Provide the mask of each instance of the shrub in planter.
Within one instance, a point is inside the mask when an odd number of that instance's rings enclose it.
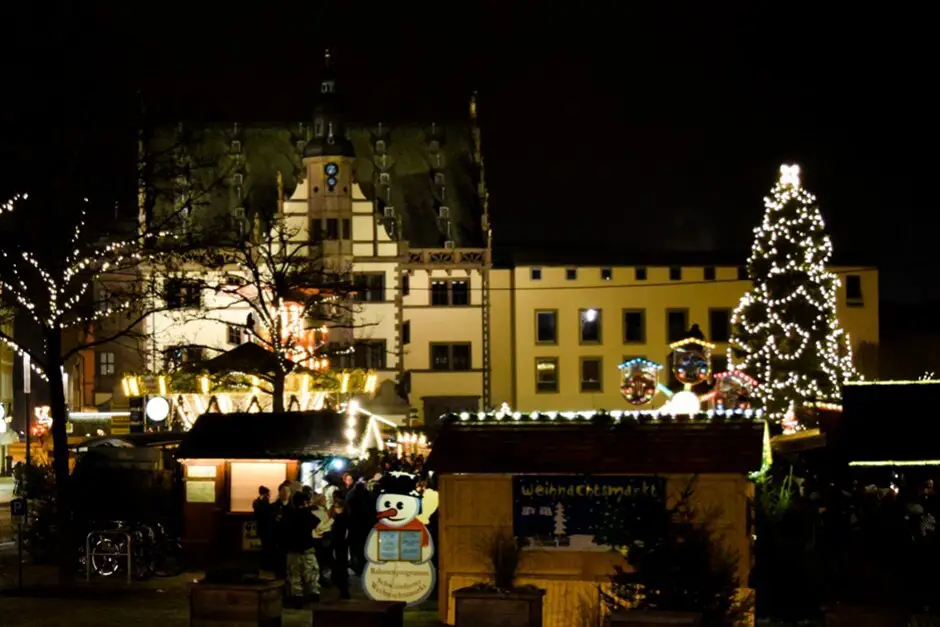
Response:
[[[651,622],[638,617],[617,619],[623,611],[662,612],[662,620],[652,622],[672,622],[685,625],[696,624],[696,615],[702,627],[735,627],[746,619],[752,605],[751,600],[739,598],[741,585],[738,576],[738,556],[727,548],[716,528],[717,514],[694,518],[691,503],[694,483],[689,485],[672,508],[659,507],[659,521],[647,519],[642,535],[630,530],[629,543],[615,543],[636,571],[630,572],[619,566],[611,577],[611,593],[601,593],[614,614],[610,624],[642,624]]]
[[[542,627],[542,605],[544,590],[531,586],[515,586],[515,580],[522,556],[521,548],[515,537],[505,530],[499,530],[484,540],[480,547],[481,552],[485,554],[492,568],[492,581],[475,585],[455,591],[455,614],[457,627],[496,625],[503,627]]]

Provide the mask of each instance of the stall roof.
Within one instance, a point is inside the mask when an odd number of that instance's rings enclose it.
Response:
[[[155,433],[138,433],[103,436],[91,438],[70,446],[70,448],[120,447],[143,447],[152,448],[177,446],[183,439],[185,434],[181,432],[157,432]]]
[[[346,415],[330,410],[308,412],[204,414],[198,418],[177,450],[177,459],[305,459],[346,454],[347,444],[344,435]]]
[[[843,388],[843,411],[837,422],[829,427],[828,440],[837,447],[839,455],[848,462],[891,462],[940,461],[940,424],[932,409],[940,393],[940,381],[880,382],[881,381],[846,384]]]
[[[669,422],[642,424],[606,424],[566,423],[517,426],[512,424],[452,425],[443,429],[436,439],[426,468],[440,474],[476,473],[559,473],[563,474],[606,473],[745,473],[757,470],[762,466],[764,422],[756,420],[728,422]]]

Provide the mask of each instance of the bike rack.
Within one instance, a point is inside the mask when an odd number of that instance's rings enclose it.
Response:
[[[93,556],[100,555],[127,557],[127,583],[131,584],[133,575],[132,560],[132,534],[128,532],[113,530],[108,531],[96,531],[88,533],[86,537],[86,582],[90,581],[93,560]],[[121,535],[125,537],[127,542],[126,547],[126,552],[116,553],[93,553],[91,547],[91,540],[92,536],[107,536],[109,535]]]

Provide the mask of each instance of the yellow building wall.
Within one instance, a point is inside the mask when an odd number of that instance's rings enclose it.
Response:
[[[439,534],[437,548],[439,559],[439,612],[441,620],[454,624],[453,592],[462,587],[489,580],[491,570],[485,555],[486,539],[499,528],[512,530],[513,516],[512,475],[444,475],[439,477]],[[585,604],[592,605],[598,601],[598,587],[606,584],[616,565],[625,565],[623,558],[615,552],[597,552],[526,550],[519,571],[517,584],[533,584],[546,589],[543,609],[545,627],[568,627],[579,624],[579,616]],[[746,585],[751,563],[748,506],[753,494],[753,484],[743,475],[699,475],[693,497],[697,512],[720,515],[717,532],[729,548],[739,554],[741,582]],[[670,505],[693,478],[687,475],[665,475]]]
[[[513,329],[514,325],[513,314],[512,283],[513,273],[509,270],[492,270],[490,276],[490,303],[491,351],[490,363],[491,367],[491,397],[495,407],[506,401],[512,406],[515,400],[513,363],[515,347],[513,341]]]
[[[670,281],[669,267],[646,267],[647,279],[638,281],[634,267],[613,267],[611,280],[602,279],[601,267],[576,267],[577,279],[566,279],[566,267],[540,267],[541,279],[532,280],[532,265],[511,270],[514,275],[515,361],[516,395],[510,406],[521,411],[603,409],[624,408],[619,390],[620,376],[617,367],[626,357],[644,357],[668,367],[667,311],[675,309],[686,310],[688,325],[697,323],[710,341],[709,314],[710,309],[733,310],[751,285],[748,280],[738,280],[738,267],[716,267],[714,280],[704,280],[705,267],[683,267],[680,281]],[[875,269],[834,268],[842,274],[857,274],[861,276],[864,304],[850,307],[846,304],[844,280],[839,292],[837,310],[840,321],[849,333],[854,349],[862,342],[878,343],[878,277]],[[538,357],[558,358],[559,384],[558,392],[536,392],[535,364]],[[600,311],[602,342],[594,344],[580,344],[579,311],[591,308]],[[580,366],[582,358],[601,358],[602,387],[600,392],[582,393],[580,389]],[[557,310],[557,342],[553,344],[536,343],[536,312],[540,310]],[[645,314],[645,337],[643,342],[624,343],[623,310],[643,310]],[[727,356],[728,342],[716,342],[715,356]]]
[[[440,396],[450,397],[473,396],[483,398],[483,317],[482,276],[478,270],[418,270],[410,271],[408,295],[403,296],[402,315],[410,330],[410,343],[403,345],[403,368],[411,373],[411,403],[424,421],[435,421],[437,416],[424,417],[424,398]],[[431,344],[470,343],[471,369],[462,371],[431,370]],[[465,306],[431,306],[431,281],[457,279],[470,281],[470,304]]]

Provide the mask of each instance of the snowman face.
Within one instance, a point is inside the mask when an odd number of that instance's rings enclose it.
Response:
[[[418,497],[390,493],[380,494],[376,505],[377,517],[386,525],[390,527],[399,527],[405,525],[416,517],[419,511],[420,501]]]

